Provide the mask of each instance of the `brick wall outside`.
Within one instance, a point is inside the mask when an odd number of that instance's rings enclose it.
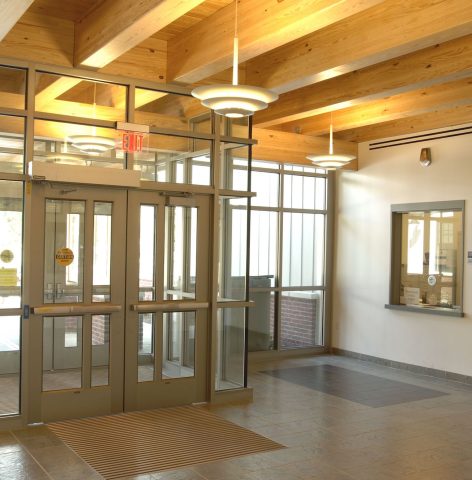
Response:
[[[103,345],[109,341],[108,334],[107,315],[94,315],[92,323],[92,345]]]
[[[281,305],[281,344],[282,348],[306,348],[321,344],[320,337],[321,325],[317,325],[318,317],[317,312],[319,299],[315,298],[302,298],[283,295]]]

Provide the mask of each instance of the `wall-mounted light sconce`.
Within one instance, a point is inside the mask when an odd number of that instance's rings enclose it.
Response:
[[[420,156],[420,160],[419,158],[420,163],[423,167],[427,167],[432,163],[431,154],[431,149],[429,148],[422,148],[421,151]]]

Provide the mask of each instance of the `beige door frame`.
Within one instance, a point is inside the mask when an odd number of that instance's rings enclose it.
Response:
[[[210,196],[201,194],[183,196],[169,193],[161,194],[155,191],[130,190],[59,184],[35,183],[32,187],[32,230],[35,234],[35,240],[31,245],[30,267],[31,275],[31,294],[30,341],[28,359],[29,376],[28,423],[45,422],[68,418],[100,415],[118,412],[207,401],[210,395],[208,342],[211,309],[210,304]],[[74,200],[85,200],[84,277],[84,303],[44,304],[45,199]],[[198,212],[197,247],[197,282],[195,299],[164,300],[165,205],[196,207]],[[42,355],[43,317],[68,315],[82,316],[83,331],[82,354],[82,388],[42,392]],[[194,311],[196,315],[195,342],[195,377],[170,379],[160,377],[162,365],[162,324],[164,312]],[[92,303],[94,207],[94,201],[113,202],[112,219],[112,243],[111,298],[109,303]],[[139,254],[139,209],[141,204],[156,205],[157,209],[156,294],[156,302],[138,302]],[[91,315],[95,314],[110,314],[110,378],[108,386],[90,387],[91,351]],[[138,314],[142,312],[154,312],[156,329],[155,381],[137,383]]]
[[[191,195],[185,196],[168,193],[164,195],[154,191],[130,191],[128,202],[128,245],[136,246],[128,249],[127,262],[127,297],[126,301],[127,323],[126,327],[125,396],[125,410],[137,410],[208,401],[208,341],[210,306],[209,270],[210,252],[210,198],[206,195]],[[196,273],[197,277],[195,299],[166,300],[164,291],[165,237],[168,233],[165,224],[165,206],[184,206],[197,208],[197,238]],[[163,317],[165,312],[183,312],[192,311],[196,312],[195,342],[195,376],[182,378],[161,378],[162,365]],[[155,206],[157,210],[156,256],[155,281],[156,290],[155,301],[149,302],[139,302],[138,290],[139,265],[140,205],[148,205]],[[154,381],[138,382],[137,372],[138,346],[138,314],[145,313],[154,313],[155,323],[154,343],[156,347],[154,364],[155,372]]]
[[[30,321],[28,423],[52,421],[58,419],[88,416],[119,412],[123,410],[123,383],[124,311],[125,285],[122,280],[125,275],[126,228],[122,212],[126,211],[126,190],[95,188],[75,185],[36,183],[32,187],[32,232],[35,232],[35,241],[31,243],[30,269],[31,275],[31,314]],[[44,281],[45,224],[45,199],[72,200],[85,200],[84,263],[84,303],[47,304],[43,303]],[[82,316],[82,388],[42,392],[42,379],[43,375],[42,362],[43,317],[52,316],[64,316],[69,308],[69,315]],[[112,202],[111,282],[111,297],[109,303],[92,303],[93,263],[94,201]],[[110,331],[109,386],[91,387],[91,314],[110,314]]]

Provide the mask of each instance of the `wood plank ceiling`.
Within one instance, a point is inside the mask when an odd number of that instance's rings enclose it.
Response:
[[[434,128],[446,127],[472,122],[472,1],[464,0],[239,0],[240,74],[244,83],[272,88],[280,94],[280,100],[254,116],[255,130],[267,142],[286,143],[283,154],[290,158],[290,143],[303,152],[309,148],[325,148],[327,131],[332,116],[336,138],[345,146],[345,142],[362,142]],[[91,68],[104,72],[159,82],[183,82],[190,85],[224,79],[229,82],[234,26],[234,2],[230,0],[42,0],[0,0],[8,6],[0,24],[0,56],[62,66]],[[78,82],[69,79],[48,83],[37,95],[38,105],[72,99]],[[169,101],[154,95],[144,95],[136,102],[147,113],[155,102]],[[124,103],[117,95],[115,108]]]

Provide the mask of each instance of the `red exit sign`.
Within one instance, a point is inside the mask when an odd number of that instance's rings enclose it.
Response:
[[[137,132],[126,131],[122,133],[122,147],[123,151],[128,153],[141,152],[143,148],[144,138],[144,133]]]

